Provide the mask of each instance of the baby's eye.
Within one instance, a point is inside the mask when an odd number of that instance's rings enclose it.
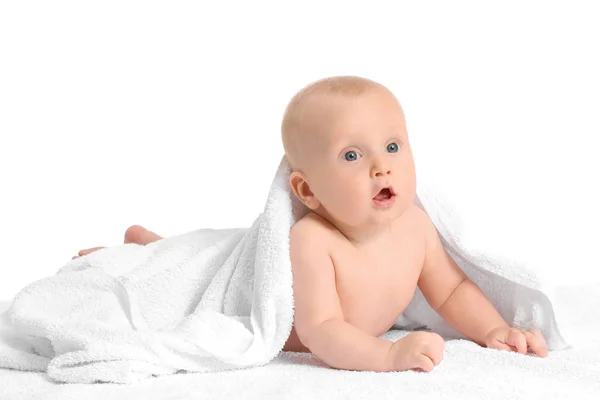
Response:
[[[347,151],[344,156],[346,161],[354,161],[361,157],[360,156],[356,151]]]
[[[389,143],[387,147],[387,151],[393,153],[398,151],[399,147],[397,143]]]

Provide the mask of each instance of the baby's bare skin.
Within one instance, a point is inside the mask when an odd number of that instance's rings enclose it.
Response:
[[[304,217],[313,221],[314,235],[318,235],[325,241],[335,269],[337,293],[346,322],[373,336],[379,336],[388,331],[412,299],[417,287],[417,282],[423,263],[425,246],[423,229],[420,216],[421,210],[414,206],[395,221],[389,234],[377,241],[363,247],[358,247],[353,244],[325,219],[314,213],[310,213]],[[285,351],[310,352],[308,348],[301,343],[294,328],[284,347]]]
[[[413,204],[416,194],[416,174],[403,111],[394,95],[382,86],[360,78],[337,77],[314,85],[290,101],[282,125],[282,139],[292,170],[289,183],[294,195],[311,211],[293,226],[290,233],[290,247],[294,292],[294,326],[283,350],[313,353],[334,368],[378,371],[431,370],[442,361],[444,339],[432,332],[414,332],[393,343],[378,337],[389,330],[406,308],[418,286],[431,307],[450,325],[473,341],[491,348],[527,353],[528,346],[539,356],[546,357],[547,346],[539,331],[524,331],[508,326],[478,287],[468,278],[445,251],[435,228],[426,213]],[[146,244],[163,238],[153,232],[137,229],[138,238],[126,238],[126,242]],[[99,248],[80,251],[84,255]]]
[[[290,245],[295,303],[294,329],[284,349],[311,352],[333,368],[358,370],[397,371],[412,369],[430,371],[442,361],[443,339],[438,335],[428,332],[413,332],[394,343],[378,337],[390,328],[409,303],[418,286],[428,303],[446,322],[473,341],[489,347],[526,353],[528,344],[540,357],[548,352],[540,332],[523,331],[509,326],[477,286],[470,280],[445,251],[435,228],[426,213],[415,206],[416,178],[414,162],[402,107],[390,91],[378,83],[358,77],[335,77],[318,81],[301,90],[288,104],[282,124],[282,140],[292,171],[289,180],[293,193],[311,212],[291,228]]]

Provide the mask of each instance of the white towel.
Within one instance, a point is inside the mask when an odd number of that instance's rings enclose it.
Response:
[[[58,381],[76,383],[108,382],[129,383],[151,376],[171,374],[181,371],[196,372],[211,372],[263,365],[272,360],[281,350],[291,330],[293,319],[293,300],[291,266],[289,258],[289,231],[294,222],[308,211],[291,193],[288,182],[290,170],[285,156],[280,164],[270,189],[264,210],[250,228],[226,229],[203,229],[163,239],[145,246],[126,244],[106,248],[69,262],[54,275],[30,284],[16,295],[10,307],[2,316],[4,321],[0,343],[0,367],[45,372]],[[422,186],[416,200],[430,216],[441,234],[445,247],[465,271],[485,292],[507,321],[518,326],[539,328],[548,340],[550,351],[567,347],[558,329],[551,289],[524,264],[479,252],[460,240],[459,223],[453,219],[444,202]],[[460,336],[444,324],[418,291],[406,312],[397,320],[397,327],[413,328],[424,325],[445,336]]]

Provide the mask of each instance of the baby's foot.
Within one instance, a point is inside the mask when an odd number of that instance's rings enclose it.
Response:
[[[125,233],[124,243],[134,243],[142,245],[146,245],[153,242],[163,239],[161,236],[141,226],[137,225],[132,225],[134,226],[129,227]]]
[[[130,243],[134,243],[144,245],[163,239],[160,235],[150,231],[143,227],[138,225],[133,225],[126,230],[124,240],[124,244]],[[94,247],[92,248],[86,249],[79,251],[78,255],[71,258],[74,259],[88,254],[101,249],[105,247]]]
[[[73,256],[72,259],[78,258],[78,257],[86,255],[93,252],[101,249],[105,247],[95,247],[93,248],[81,250],[78,252],[78,256]]]

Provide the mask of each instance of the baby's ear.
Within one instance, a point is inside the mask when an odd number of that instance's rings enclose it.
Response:
[[[295,196],[306,206],[312,210],[316,209],[320,206],[320,202],[316,198],[314,194],[311,190],[302,173],[297,171],[291,173],[289,180],[290,186]]]

